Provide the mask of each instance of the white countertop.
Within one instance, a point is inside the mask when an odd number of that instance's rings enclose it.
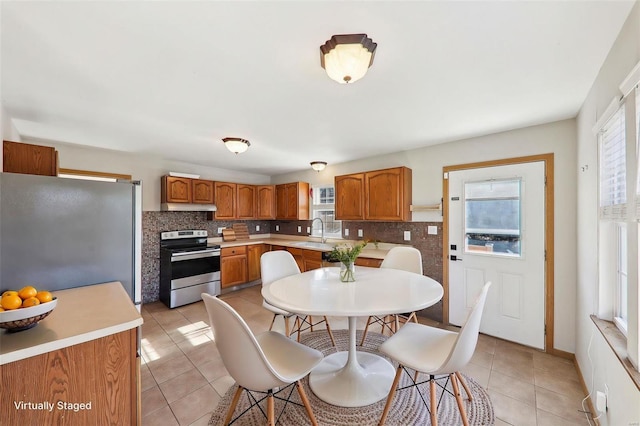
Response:
[[[120,282],[112,282],[52,292],[57,299],[57,306],[49,316],[39,322],[37,326],[21,332],[9,333],[5,330],[0,331],[0,365],[20,360],[121,332],[140,326],[143,320]]]
[[[208,239],[209,243],[220,244],[221,248],[257,244],[263,244],[278,245],[309,250],[323,251],[326,252],[331,250],[327,248],[321,248],[310,246],[303,246],[299,244],[306,241],[318,242],[318,238],[301,237],[291,236],[281,236],[275,237],[268,234],[252,236],[249,240],[224,241],[220,238],[214,237]],[[380,243],[376,249],[374,243],[369,243],[362,251],[359,257],[378,259],[384,259],[389,250],[395,246],[399,246],[399,244]],[[361,243],[361,241],[334,240],[330,240],[325,244],[332,247],[336,245]]]

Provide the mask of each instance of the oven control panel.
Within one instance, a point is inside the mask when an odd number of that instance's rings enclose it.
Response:
[[[161,240],[176,239],[188,238],[197,237],[207,237],[207,230],[182,230],[184,231],[179,231],[161,232]]]

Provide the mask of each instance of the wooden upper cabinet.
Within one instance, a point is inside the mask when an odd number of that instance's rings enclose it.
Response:
[[[337,220],[364,220],[364,173],[357,173],[348,175],[338,176],[335,177],[335,192],[336,196],[335,203],[335,212]]]
[[[256,216],[255,210],[256,198],[256,188],[254,185],[242,184],[237,184],[237,191],[236,193],[237,197],[236,202],[237,206],[236,211],[238,219],[254,219]]]
[[[3,141],[3,172],[53,176],[57,176],[58,166],[58,154],[54,147],[50,147],[7,141]]]
[[[389,221],[410,221],[410,208],[412,197],[412,173],[411,169],[404,167],[393,168],[339,176],[335,176],[336,210],[336,220],[362,220]]]
[[[393,168],[368,172],[365,173],[365,220],[392,221],[410,221],[410,209],[412,193],[412,185],[411,181],[412,173],[411,169],[404,167]]]
[[[276,185],[276,219],[287,220],[309,220],[309,184],[306,182],[295,182],[286,184]]]
[[[192,202],[202,204],[214,204],[214,182],[209,180],[193,179],[191,183],[192,187]]]
[[[215,218],[218,219],[236,219],[236,194],[237,184],[225,182],[216,182],[214,184],[214,195],[216,207]]]
[[[256,188],[256,219],[275,219],[276,215],[275,207],[276,203],[275,194],[275,185],[258,185]]]
[[[214,183],[213,181],[173,176],[163,176],[161,179],[161,203],[183,203],[206,204],[214,204]]]
[[[192,203],[192,192],[191,179],[187,178],[171,176],[163,176],[161,180],[161,203]]]

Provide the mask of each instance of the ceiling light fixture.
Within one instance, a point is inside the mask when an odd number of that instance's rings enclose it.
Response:
[[[228,137],[222,139],[228,150],[236,154],[242,153],[246,151],[250,145],[250,141],[240,138],[232,137]]]
[[[377,45],[365,34],[347,34],[345,35],[333,35],[324,45],[320,46],[321,56],[321,64],[330,78],[341,84],[353,83],[363,77],[366,73],[369,67],[372,65]]]
[[[327,164],[327,162],[321,161],[312,161],[310,164],[313,170],[314,170],[317,172],[324,170]]]

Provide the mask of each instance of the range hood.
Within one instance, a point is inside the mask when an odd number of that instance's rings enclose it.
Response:
[[[161,203],[161,211],[203,211],[214,212],[217,210],[216,205],[212,204],[202,204],[180,203]]]

